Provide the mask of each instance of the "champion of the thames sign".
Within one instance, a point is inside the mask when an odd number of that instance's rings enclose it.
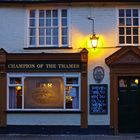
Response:
[[[17,62],[19,61],[10,61],[8,62],[7,63],[7,70],[10,71],[79,71],[81,70],[81,66],[80,62],[76,61],[69,61],[71,62],[67,61],[28,61],[30,62],[21,61]]]

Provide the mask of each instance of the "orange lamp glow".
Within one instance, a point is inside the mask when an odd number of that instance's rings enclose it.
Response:
[[[22,87],[20,86],[16,86],[16,90],[18,91],[22,89]]]

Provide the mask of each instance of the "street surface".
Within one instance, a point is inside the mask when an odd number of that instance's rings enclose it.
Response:
[[[130,135],[132,134],[116,135],[117,136],[109,135],[27,135],[25,134],[26,135],[21,134],[23,135],[18,134],[20,135],[16,134],[10,134],[4,135],[6,134],[0,134],[0,140],[140,140],[140,134],[134,134]]]

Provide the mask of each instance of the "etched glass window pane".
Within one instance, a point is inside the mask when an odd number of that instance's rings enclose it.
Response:
[[[133,33],[134,35],[138,35],[138,28],[136,27],[133,28]]]
[[[10,78],[10,84],[21,84],[22,83],[21,78],[16,77],[14,78]]]
[[[58,11],[57,10],[53,10],[53,17],[58,17]]]
[[[20,86],[17,86],[13,87],[9,87],[9,108],[12,109],[21,109],[22,107],[22,87]]]
[[[25,78],[25,87],[24,104],[25,109],[63,109],[64,107],[64,83],[63,78],[59,77],[27,77],[29,78]]]
[[[40,45],[44,45],[44,37],[39,37],[39,43]]]
[[[44,19],[39,19],[39,26],[44,26]]]
[[[131,17],[131,9],[127,9],[126,12],[126,17]]]
[[[46,10],[46,17],[51,17],[51,10]]]
[[[78,84],[78,78],[76,77],[68,77],[70,78],[66,78],[66,84]]]
[[[54,45],[58,45],[58,37],[53,37],[53,43]]]
[[[63,8],[62,13],[62,17],[67,17],[67,10],[64,10]]]
[[[49,36],[51,35],[51,28],[47,28],[46,31],[46,35]]]
[[[67,86],[65,87],[66,93],[65,101],[66,99],[65,103],[66,101],[66,109],[78,109],[79,107],[79,87],[70,86]]]
[[[31,18],[35,18],[35,10],[30,10],[30,16]]]
[[[36,31],[35,28],[30,28],[30,36],[35,36],[36,35]]]
[[[53,26],[58,26],[58,19],[53,19]]]
[[[58,28],[54,28],[53,31],[53,36],[58,36]]]
[[[132,43],[131,40],[131,36],[126,36],[126,43],[130,43],[128,44]]]
[[[125,21],[124,18],[119,18],[119,26],[124,26],[125,25]]]
[[[62,26],[67,26],[67,19],[62,19]]]
[[[119,40],[120,44],[124,44],[125,43],[125,39],[124,36],[119,36]]]
[[[127,80],[123,79],[120,79],[119,82],[119,87],[121,87],[122,89],[122,87],[126,88],[127,86]]]
[[[134,17],[138,17],[138,10],[136,9],[133,10],[133,15]]]
[[[46,44],[49,45],[51,44],[51,37],[46,37]]]
[[[131,26],[131,18],[126,18],[126,26]]]
[[[45,35],[45,31],[44,28],[40,28],[39,31],[39,36],[44,36]]]
[[[51,26],[51,19],[46,19],[46,26]]]
[[[44,10],[39,10],[39,17],[44,18],[45,12]]]
[[[30,45],[35,45],[36,44],[36,40],[35,37],[30,37]]]
[[[30,19],[30,26],[35,26],[35,19]]]
[[[67,44],[67,37],[62,37],[62,42],[63,46],[65,44]]]
[[[131,35],[131,28],[127,27],[126,29],[126,33],[127,35]]]
[[[138,18],[133,18],[133,26],[138,26]]]
[[[119,33],[120,35],[124,35],[124,28],[120,27],[119,29]]]
[[[134,44],[138,44],[139,40],[138,42],[138,36],[133,36],[133,42]]]

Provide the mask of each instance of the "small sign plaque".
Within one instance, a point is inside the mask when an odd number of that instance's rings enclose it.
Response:
[[[93,71],[93,77],[97,83],[99,83],[103,80],[104,76],[104,71],[103,67],[99,66],[98,66],[94,68]]]

